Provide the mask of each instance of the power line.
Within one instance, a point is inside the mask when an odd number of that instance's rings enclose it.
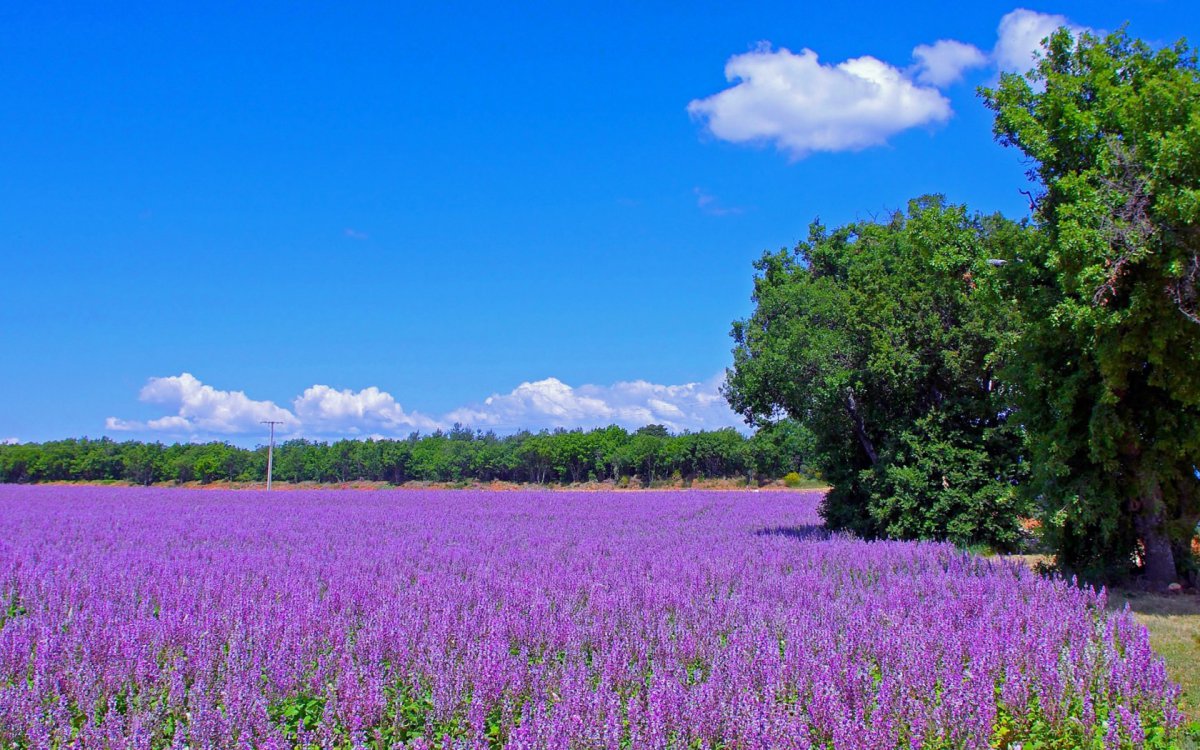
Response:
[[[273,455],[275,426],[285,422],[281,421],[263,420],[261,423],[270,425],[270,439],[268,453],[267,482],[267,491],[272,490]]]

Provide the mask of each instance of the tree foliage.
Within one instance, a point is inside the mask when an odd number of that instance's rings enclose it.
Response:
[[[343,440],[327,443],[300,438],[283,441],[275,449],[274,477],[281,481],[331,483],[371,481],[399,484],[410,481],[460,482],[469,480],[550,483],[634,480],[646,486],[667,478],[687,482],[698,479],[736,478],[749,481],[778,479],[792,470],[813,477],[812,439],[806,428],[786,421],[748,438],[732,428],[673,435],[662,425],[652,425],[630,433],[617,425],[591,430],[558,430],[500,436],[459,427],[400,440]],[[29,482],[83,480],[114,480],[146,485],[162,482],[266,481],[266,448],[244,449],[221,442],[170,445],[83,439],[0,446],[0,482]]]
[[[1196,54],[1183,43],[1155,51],[1121,31],[1102,38],[1084,33],[1076,39],[1063,28],[1049,38],[1041,61],[1027,78],[1006,74],[996,90],[983,92],[995,115],[995,131],[1001,143],[1018,148],[1035,162],[1030,176],[1042,186],[1034,207],[1045,241],[1010,254],[1004,271],[1011,299],[1022,309],[1027,325],[1015,342],[1007,375],[1018,387],[1021,420],[1027,429],[1033,474],[1027,492],[1043,502],[1064,562],[1083,570],[1127,565],[1136,552],[1153,580],[1168,581],[1190,560],[1189,546],[1200,512],[1200,328],[1197,289],[1200,273],[1200,87]]]
[[[756,264],[753,316],[733,324],[734,360],[725,392],[732,406],[753,424],[766,425],[785,415],[810,428],[818,469],[833,486],[822,508],[828,524],[863,534],[990,543],[1002,547],[1015,543],[1020,506],[1015,486],[1020,474],[1019,435],[1006,416],[1005,393],[994,372],[994,352],[1013,318],[988,289],[989,261],[1000,248],[1028,243],[1028,228],[994,216],[974,216],[935,197],[925,197],[883,222],[858,222],[831,231],[814,223],[808,240],[793,250],[764,255]]]

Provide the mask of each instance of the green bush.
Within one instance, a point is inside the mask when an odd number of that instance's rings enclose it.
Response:
[[[751,441],[752,446],[771,435],[766,428],[785,413],[808,430],[807,449],[800,454],[831,486],[820,510],[829,527],[869,537],[948,539],[961,544],[983,543],[1001,550],[1015,545],[1029,501],[1016,498],[1013,489],[1023,475],[1020,426],[1009,421],[1012,410],[1009,388],[995,374],[1000,345],[1020,329],[1016,311],[999,294],[991,259],[1020,256],[1038,237],[1027,225],[972,213],[937,196],[924,196],[882,221],[861,221],[831,230],[817,223],[796,250],[765,254],[755,265],[754,314],[733,324],[734,360],[724,392],[734,410],[762,429]],[[800,474],[798,463],[785,468]]]
[[[862,473],[863,487],[870,493],[867,508],[876,529],[889,537],[906,539],[943,538],[960,545],[984,544],[998,550],[1016,550],[1022,539],[1022,530],[1016,520],[1030,514],[1030,504],[1016,489],[1022,475],[1016,453],[1016,444],[1001,430],[985,430],[972,434],[948,425],[942,415],[936,413],[918,421],[882,456],[878,467]],[[1006,457],[1001,445],[1011,451]]]

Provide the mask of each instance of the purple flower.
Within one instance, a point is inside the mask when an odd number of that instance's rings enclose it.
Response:
[[[1149,725],[1179,726],[1178,692],[1129,613],[1106,614],[1102,594],[935,544],[869,542],[820,534],[816,494],[707,492],[631,493],[312,492],[266,493],[79,487],[0,487],[0,747],[257,748],[327,747],[490,748],[894,748],[939,745],[986,749],[1000,725],[1014,743],[1040,731],[1046,737],[1139,745]]]

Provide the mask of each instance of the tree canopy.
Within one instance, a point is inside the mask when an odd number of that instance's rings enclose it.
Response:
[[[1137,554],[1152,580],[1172,580],[1190,558],[1188,547],[1200,515],[1200,327],[1197,290],[1200,273],[1200,87],[1196,53],[1182,42],[1156,51],[1120,30],[1103,38],[1085,33],[1076,38],[1063,28],[1048,38],[1042,59],[1028,77],[1006,75],[984,98],[995,112],[996,137],[1034,160],[1030,175],[1040,186],[1034,213],[1044,233],[1041,242],[1010,250],[1004,272],[1009,297],[1022,309],[1025,323],[1004,373],[1014,383],[1033,473],[1026,493],[1040,501],[1065,563],[1083,570],[1123,565]]]
[[[833,487],[822,508],[828,524],[863,534],[911,538],[946,538],[961,542],[1011,546],[1018,538],[1019,435],[1007,416],[1005,388],[995,375],[995,354],[1000,339],[1015,321],[989,290],[989,257],[1030,241],[1029,228],[996,216],[976,216],[937,197],[924,197],[881,222],[862,221],[832,230],[813,223],[808,240],[792,250],[766,254],[755,264],[754,315],[733,325],[734,361],[725,392],[732,406],[754,424],[768,424],[785,415],[807,426],[813,432],[818,468]]]
[[[793,472],[812,478],[812,440],[806,427],[785,421],[748,437],[731,428],[671,435],[662,425],[651,425],[631,433],[617,425],[591,430],[526,431],[504,436],[457,427],[400,440],[340,440],[330,443],[299,438],[286,440],[275,447],[274,478],[294,482],[439,482],[494,481],[549,483],[576,483],[588,481],[637,482],[646,486],[665,479],[685,483],[699,479],[775,480]],[[114,480],[146,485],[162,482],[265,482],[267,447],[246,449],[220,442],[169,445],[84,438],[0,446],[0,482],[32,482],[74,480]]]
[[[1033,222],[1015,223],[998,216],[974,216],[937,198],[921,198],[881,222],[857,222],[831,231],[814,223],[808,240],[791,252],[768,253],[756,264],[753,316],[733,324],[734,353],[726,394],[734,408],[756,425],[787,416],[812,430],[817,465],[833,486],[823,508],[828,523],[869,535],[1011,544],[1021,515],[1038,514],[1063,566],[1093,576],[1125,573],[1135,565],[1153,582],[1164,583],[1195,568],[1191,548],[1200,515],[1200,78],[1196,53],[1183,42],[1156,50],[1121,31],[1102,37],[1060,29],[1047,39],[1037,66],[1025,76],[1008,74],[982,96],[995,114],[995,136],[1028,156],[1039,189],[1030,194]]]

